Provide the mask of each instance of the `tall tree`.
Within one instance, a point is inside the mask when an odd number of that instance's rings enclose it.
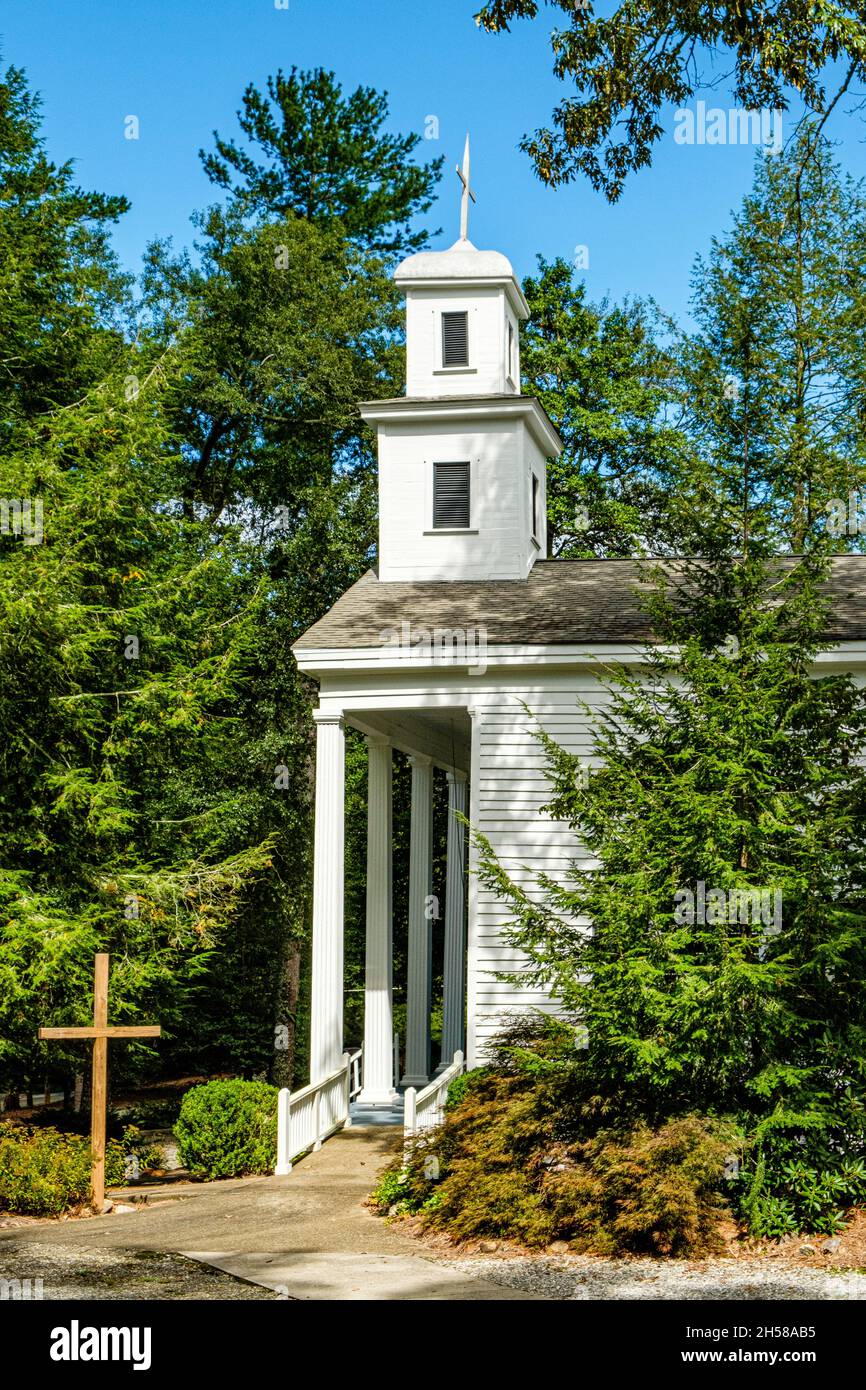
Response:
[[[0,399],[1,431],[11,431],[15,421],[71,402],[102,376],[122,345],[126,317],[128,280],[121,275],[108,244],[109,227],[129,208],[126,200],[83,190],[74,184],[71,161],[58,166],[48,160],[40,132],[40,99],[29,90],[24,71],[11,65],[0,79]]]
[[[206,172],[215,184],[230,192],[243,211],[256,219],[298,217],[327,226],[339,222],[346,236],[362,249],[386,255],[407,254],[426,243],[428,232],[412,228],[415,220],[429,211],[443,162],[441,157],[423,165],[412,161],[420,139],[416,134],[403,136],[386,133],[384,127],[389,115],[387,94],[361,86],[346,97],[334,74],[321,68],[303,72],[294,67],[287,77],[281,70],[267,80],[265,94],[251,83],[244,92],[238,123],[252,150],[214,134],[215,153],[199,152]]]
[[[670,478],[682,471],[686,440],[678,425],[680,410],[671,353],[660,341],[665,326],[654,306],[637,301],[623,306],[591,305],[573,267],[561,259],[549,263],[539,257],[539,276],[526,279],[523,286],[531,311],[521,339],[521,371],[527,388],[539,399],[561,435],[565,447],[559,459],[548,465],[548,530],[550,554],[564,557],[599,556],[615,557],[664,551],[671,543],[667,512]]]
[[[683,482],[679,496],[698,508],[740,507],[747,494],[748,506],[762,505],[778,547],[800,552],[809,537],[827,527],[829,502],[845,500],[866,484],[866,365],[862,349],[866,304],[866,201],[862,186],[842,174],[828,144],[814,128],[806,128],[785,154],[759,157],[754,185],[726,236],[714,241],[709,258],[696,264],[693,310],[701,331],[683,340],[682,374],[689,429],[702,462]],[[861,547],[863,537],[846,531],[838,539],[841,546]]]
[[[281,782],[260,802],[261,821],[277,834],[276,882],[260,896],[232,943],[249,952],[272,963],[276,1039],[271,1072],[281,1084],[291,1083],[303,992],[304,947],[311,919],[309,853],[314,779],[311,709],[315,691],[295,672],[290,645],[371,562],[375,537],[375,477],[372,438],[357,413],[357,400],[397,393],[404,375],[398,303],[385,261],[425,244],[417,221],[429,210],[442,162],[415,163],[418,136],[387,133],[388,97],[365,87],[345,97],[333,73],[293,71],[270,78],[264,94],[249,86],[239,118],[246,145],[215,136],[215,151],[201,156],[210,178],[229,195],[225,205],[198,216],[198,259],[173,256],[167,247],[153,247],[146,284],[157,340],[174,343],[184,365],[171,416],[185,458],[184,503],[188,517],[205,513],[218,524],[237,519],[256,543],[270,598],[249,688],[255,691],[239,741],[238,780],[247,777],[252,803],[259,798],[256,750],[280,745]],[[224,960],[210,1012],[220,1019],[219,991],[231,996],[231,964]],[[348,772],[361,785],[363,761],[350,757]]]
[[[289,1085],[303,1058],[296,1056],[304,947],[310,927],[310,864],[314,740],[310,716],[315,691],[294,667],[290,645],[370,564],[375,537],[375,486],[371,442],[357,412],[357,400],[395,392],[403,372],[396,292],[381,262],[346,239],[338,224],[316,223],[290,214],[254,224],[233,205],[226,211],[215,207],[199,218],[198,260],[157,244],[150,251],[145,287],[154,339],[171,347],[178,368],[165,399],[167,417],[183,448],[180,487],[186,517],[206,516],[214,527],[240,525],[266,594],[258,640],[247,654],[234,766],[226,775],[241,808],[232,820],[230,842],[236,849],[258,835],[276,836],[273,877],[260,890],[211,974],[201,1006],[213,1023],[186,1042],[187,1056],[211,1056],[228,1042],[237,1019],[244,1053]],[[232,977],[241,956],[246,977],[259,982],[242,1011]],[[263,996],[273,1003],[274,1025],[270,1038],[263,1022]]]
[[[577,96],[566,96],[553,113],[553,129],[543,128],[521,141],[541,180],[556,188],[583,172],[613,202],[620,196],[628,174],[650,164],[653,146],[664,132],[660,117],[667,104],[683,104],[701,88],[701,64],[717,58],[733,69],[733,98],[744,108],[786,110],[794,97],[814,113],[826,116],[849,88],[866,77],[866,21],[859,5],[798,0],[776,7],[723,3],[695,4],[688,0],[624,0],[609,16],[597,17],[590,0],[546,0],[546,5],[566,13],[568,23],[550,34],[554,76],[575,86]],[[487,33],[507,32],[513,19],[538,19],[543,0],[487,0],[475,20]]]
[[[5,427],[0,434],[3,522],[0,538],[0,842],[0,935],[2,951],[0,1071],[6,1084],[29,1086],[74,1055],[46,1057],[34,1039],[39,1022],[68,1021],[89,999],[93,950],[110,949],[118,958],[111,982],[114,1010],[157,1008],[170,1034],[180,1026],[209,959],[259,878],[273,873],[271,831],[247,817],[243,835],[226,831],[240,819],[229,774],[235,763],[237,716],[270,597],[241,529],[182,514],[183,460],[168,427],[167,392],[176,401],[184,354],[144,332],[131,340],[129,290],[108,249],[107,228],[126,203],[75,189],[68,164],[55,169],[45,158],[39,132],[39,105],[19,71],[10,68],[0,89],[0,236],[5,252],[1,269],[4,358],[0,383]],[[260,775],[273,784],[272,762],[259,758]]]
[[[224,826],[233,808],[223,775],[235,756],[238,699],[248,654],[257,641],[264,598],[236,533],[214,538],[201,523],[183,523],[173,501],[175,484],[160,407],[162,365],[154,362],[142,377],[141,354],[135,351],[81,401],[19,425],[14,446],[2,452],[5,485],[39,511],[40,532],[0,538],[0,726],[4,731],[0,761],[0,838],[4,847],[0,886],[0,1066],[8,1083],[28,1089],[65,1060],[57,1050],[49,1059],[35,1038],[38,1023],[80,1020],[89,1000],[93,951],[106,949],[117,957],[111,987],[115,1017],[148,1006],[174,1031],[208,958],[256,878],[269,869],[274,849],[267,835],[229,847]],[[176,786],[185,786],[195,813],[178,818]]]

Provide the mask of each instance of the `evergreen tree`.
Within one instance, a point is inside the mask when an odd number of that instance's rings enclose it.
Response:
[[[80,1066],[80,1052],[36,1043],[38,1024],[84,1021],[90,1002],[94,950],[113,954],[111,1009],[116,1019],[153,1011],[172,1036],[188,1007],[203,969],[254,882],[273,862],[274,843],[267,833],[230,847],[226,827],[233,801],[221,775],[235,756],[238,701],[267,598],[235,532],[213,537],[202,523],[183,523],[173,500],[176,485],[160,402],[164,363],[155,363],[139,378],[142,356],[133,349],[83,401],[18,425],[14,447],[3,452],[3,478],[8,489],[39,511],[39,528],[0,538],[0,726],[4,731],[0,785],[0,1070],[6,1085],[30,1090],[48,1074]],[[181,819],[175,813],[178,786],[188,787],[195,812]]]
[[[862,186],[843,176],[826,140],[805,126],[789,150],[779,155],[759,157],[754,186],[724,239],[715,240],[708,260],[697,264],[694,280],[694,310],[700,333],[684,340],[682,355],[683,394],[696,455],[677,490],[680,503],[698,517],[724,506],[733,525],[742,524],[731,512],[744,466],[750,475],[754,500],[761,501],[777,547],[798,552],[833,519],[828,503],[846,503],[866,485],[866,372],[862,348],[866,308],[866,201]],[[862,532],[844,526],[836,537],[841,548],[862,548]],[[860,514],[866,534],[866,496]]]
[[[388,117],[387,94],[360,86],[346,98],[334,74],[321,68],[306,72],[293,67],[288,77],[281,71],[268,78],[264,95],[252,83],[246,88],[238,122],[252,149],[245,148],[214,133],[215,153],[199,152],[206,172],[217,186],[230,192],[237,207],[255,220],[298,217],[329,227],[338,221],[345,235],[361,249],[390,256],[408,253],[425,245],[429,233],[411,228],[415,219],[429,211],[443,162],[441,157],[423,165],[412,162],[420,137],[386,134],[383,128]]]
[[[236,849],[266,833],[277,837],[273,873],[252,899],[225,950],[214,962],[200,1004],[209,1024],[182,1042],[186,1066],[239,1052],[229,1041],[238,1027],[244,1057],[282,1084],[290,1084],[303,1065],[303,956],[311,922],[311,866],[314,735],[310,713],[316,691],[295,668],[290,646],[371,563],[375,538],[375,479],[371,436],[358,415],[357,400],[396,393],[403,371],[396,291],[380,260],[348,243],[339,225],[287,215],[253,223],[235,207],[210,209],[196,219],[201,234],[197,259],[160,244],[151,247],[144,287],[154,341],[171,347],[177,365],[165,403],[170,428],[181,443],[180,491],[186,517],[207,517],[212,527],[240,525],[267,597],[257,643],[248,652],[234,761],[224,775],[237,800],[229,838]],[[241,997],[233,983],[242,961],[245,978],[258,983]],[[187,797],[199,794],[179,786],[179,818]],[[362,764],[349,761],[350,773],[363,777]]]
[[[29,90],[23,70],[10,65],[0,80],[0,373],[0,441],[12,431],[17,421],[71,402],[101,378],[122,345],[128,306],[128,278],[120,273],[107,241],[110,227],[128,208],[127,199],[82,190],[74,184],[71,161],[57,167],[47,159],[40,133],[40,99]]]
[[[554,792],[549,810],[579,836],[590,862],[577,860],[565,887],[546,880],[526,892],[510,880],[483,844],[483,876],[510,904],[512,942],[528,956],[531,980],[554,990],[579,1028],[578,1089],[590,1114],[658,1120],[692,1111],[736,1116],[753,1143],[747,1177],[740,1184],[740,1201],[759,1233],[832,1226],[845,1203],[866,1193],[866,1010],[862,982],[866,961],[866,772],[860,760],[866,732],[866,702],[855,680],[844,674],[815,674],[814,663],[828,625],[827,561],[816,553],[798,561],[773,561],[754,529],[744,555],[720,546],[713,559],[682,566],[667,561],[649,603],[654,639],[643,671],[612,673],[609,705],[594,719],[592,768],[543,734]]]
[[[549,552],[569,559],[590,556],[617,557],[665,551],[673,541],[667,512],[670,480],[683,472],[687,443],[677,423],[678,407],[673,359],[658,340],[664,327],[654,306],[637,301],[621,307],[587,302],[585,287],[565,260],[539,261],[539,276],[525,279],[523,288],[532,312],[521,333],[521,369],[525,388],[537,396],[561,435],[564,447],[560,458],[548,463],[547,502]]]

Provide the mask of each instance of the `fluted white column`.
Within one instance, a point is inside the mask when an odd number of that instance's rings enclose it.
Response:
[[[424,1086],[430,1078],[430,1026],[432,979],[432,914],[429,907],[432,894],[432,759],[422,756],[413,756],[409,759],[411,766],[410,867],[409,872],[407,1013],[404,1086]]]
[[[368,798],[365,986],[363,1086],[359,1099],[362,1105],[392,1105],[396,1097],[393,1073],[392,913],[392,757],[390,742],[383,736],[368,736]]]
[[[344,866],[345,737],[342,718],[317,711],[314,715],[317,727],[312,950],[311,1043],[310,1081],[318,1081],[340,1065],[343,1049]]]
[[[442,1057],[439,1070],[451,1064],[455,1051],[464,1051],[465,952],[465,827],[461,818],[466,815],[467,793],[467,778],[464,772],[449,771],[447,775],[449,796],[448,806],[447,853],[444,941]]]

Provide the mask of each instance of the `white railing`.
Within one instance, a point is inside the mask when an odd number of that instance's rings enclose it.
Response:
[[[465,1070],[464,1054],[460,1051],[456,1051],[451,1064],[425,1087],[418,1091],[413,1087],[407,1088],[405,1095],[404,1138],[409,1139],[420,1133],[438,1127],[443,1122],[445,1101],[450,1083]]]
[[[349,1102],[353,1101],[359,1094],[362,1088],[362,1065],[363,1047],[349,1055],[349,1070],[350,1074],[349,1087]]]
[[[294,1160],[310,1150],[317,1151],[330,1135],[351,1124],[349,1113],[350,1100],[361,1087],[361,1050],[354,1053],[344,1053],[341,1065],[327,1076],[294,1092],[282,1088],[278,1097],[278,1123],[276,1176],[291,1173]]]

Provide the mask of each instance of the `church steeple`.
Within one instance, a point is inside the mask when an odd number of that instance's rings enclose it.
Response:
[[[562,443],[537,400],[520,392],[519,323],[530,311],[507,257],[496,251],[479,251],[468,238],[469,203],[476,200],[470,181],[470,151],[467,137],[462,168],[456,167],[462,185],[460,237],[448,251],[413,254],[398,266],[394,279],[406,296],[406,397],[362,404],[362,417],[378,427],[380,524],[379,539],[379,578],[384,581],[423,579],[523,579],[546,552],[545,496],[547,458],[559,455]]]
[[[508,258],[496,251],[479,251],[468,238],[469,203],[477,201],[470,182],[470,147],[467,133],[462,167],[455,167],[462,186],[459,239],[445,252],[422,252],[405,259],[395,271],[396,284],[406,292],[407,395],[430,397],[500,393],[515,394],[520,392],[519,324],[530,312]]]

